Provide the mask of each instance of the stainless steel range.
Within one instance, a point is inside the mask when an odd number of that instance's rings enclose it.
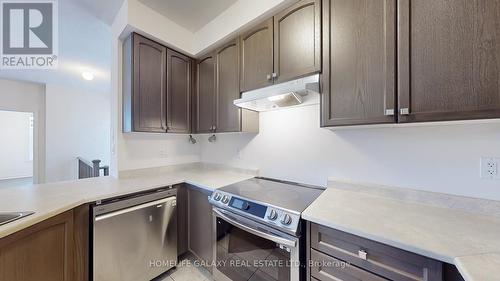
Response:
[[[264,178],[254,178],[219,189],[210,196],[209,201],[213,205],[214,223],[214,280],[254,281],[261,280],[305,280],[305,260],[305,225],[300,218],[302,213],[322,192],[324,188]]]

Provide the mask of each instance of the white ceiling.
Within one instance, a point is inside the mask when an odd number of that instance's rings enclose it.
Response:
[[[173,21],[194,33],[200,29],[219,15],[238,0],[139,0],[139,1]]]
[[[98,18],[103,21],[109,25],[111,25],[113,21],[124,1],[125,0],[71,0],[85,8]]]
[[[59,2],[59,8],[58,19],[59,25],[58,40],[59,52],[57,69],[22,70],[10,69],[0,69],[0,78],[28,81],[49,84],[58,84],[99,93],[109,93],[110,89],[111,69],[111,27],[102,21],[96,18],[95,14],[89,12],[78,4],[78,0],[64,0]],[[82,78],[82,72],[92,72],[95,76],[94,81],[87,81]],[[103,2],[115,0],[100,0]]]

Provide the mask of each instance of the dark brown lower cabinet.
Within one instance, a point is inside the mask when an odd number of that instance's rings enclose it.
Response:
[[[80,206],[73,209],[74,231],[74,281],[88,281],[90,272],[89,264],[90,254],[89,250],[90,244],[90,217],[89,219],[90,211],[90,205],[86,204]]]
[[[180,184],[175,186],[177,190],[177,228],[178,232],[177,237],[177,251],[179,256],[187,252],[189,248],[188,223],[188,193],[186,185]]]
[[[73,211],[68,211],[1,239],[0,240],[0,281],[74,281],[74,260]]]
[[[344,280],[345,281],[355,281],[359,280],[368,281],[386,281],[389,279],[382,278],[377,275],[332,257],[315,250],[311,248],[311,259],[313,262],[311,265],[311,276],[317,280],[332,281]]]
[[[0,281],[87,281],[89,276],[88,260],[89,256],[89,205],[83,205],[74,209],[52,217],[8,236],[0,239]]]
[[[405,281],[459,281],[454,279],[444,279],[443,268],[443,263],[438,261],[360,237],[313,223],[308,223],[309,245],[307,252],[310,261],[309,276],[321,281],[340,280],[350,281],[355,280],[380,281],[384,280]]]
[[[212,207],[208,201],[208,196],[212,193],[191,185],[187,185],[188,201],[188,214],[189,236],[189,250],[199,259],[206,264],[210,264],[213,259],[213,236],[212,232],[213,226]],[[207,268],[211,271],[211,267]]]

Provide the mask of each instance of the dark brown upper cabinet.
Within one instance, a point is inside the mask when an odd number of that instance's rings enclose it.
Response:
[[[500,30],[500,9],[496,1],[487,0],[459,1],[437,0],[398,0],[398,86],[399,122],[408,122],[435,121],[500,117]]]
[[[196,94],[196,126],[195,124],[196,133],[210,133],[214,132],[215,124],[215,112],[216,90],[215,86],[216,82],[216,70],[215,66],[216,58],[215,54],[211,53],[199,59],[196,63],[196,75],[197,79]]]
[[[191,129],[191,88],[192,84],[191,79],[191,71],[192,62],[190,58],[184,55],[169,49],[167,52],[167,132],[172,133],[190,133]]]
[[[302,0],[293,5],[274,16],[274,82],[278,83],[309,75],[321,71],[321,0]]]
[[[215,132],[239,132],[241,129],[241,109],[232,102],[240,97],[239,60],[239,41],[237,40],[233,40],[216,51],[216,117]]]
[[[191,118],[193,78],[192,59],[178,52],[171,50],[160,44],[134,33],[124,42],[123,49],[123,132],[191,133]]]
[[[166,100],[167,85],[166,66],[167,48],[155,42],[134,33],[124,42],[123,57],[123,132],[165,132],[167,127],[166,120],[166,109],[167,105]]]
[[[247,91],[267,86],[272,85],[273,81],[272,77],[273,69],[273,20],[272,18],[243,33],[240,37],[240,46],[241,70],[240,74],[241,78],[241,91]]]
[[[395,11],[396,0],[363,0],[355,1],[333,0],[325,0],[322,7],[323,35],[323,61],[321,107],[321,126],[330,126],[352,125],[382,123],[392,123],[396,121],[394,114],[395,108],[395,31],[396,18]]]

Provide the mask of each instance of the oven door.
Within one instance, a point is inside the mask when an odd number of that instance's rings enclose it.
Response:
[[[269,227],[252,220],[219,208],[213,206],[214,222],[214,279],[218,281],[224,281],[228,280],[239,281],[256,281],[260,280],[279,281],[299,281],[301,269],[299,255],[299,246],[300,240],[296,237],[292,236]]]

